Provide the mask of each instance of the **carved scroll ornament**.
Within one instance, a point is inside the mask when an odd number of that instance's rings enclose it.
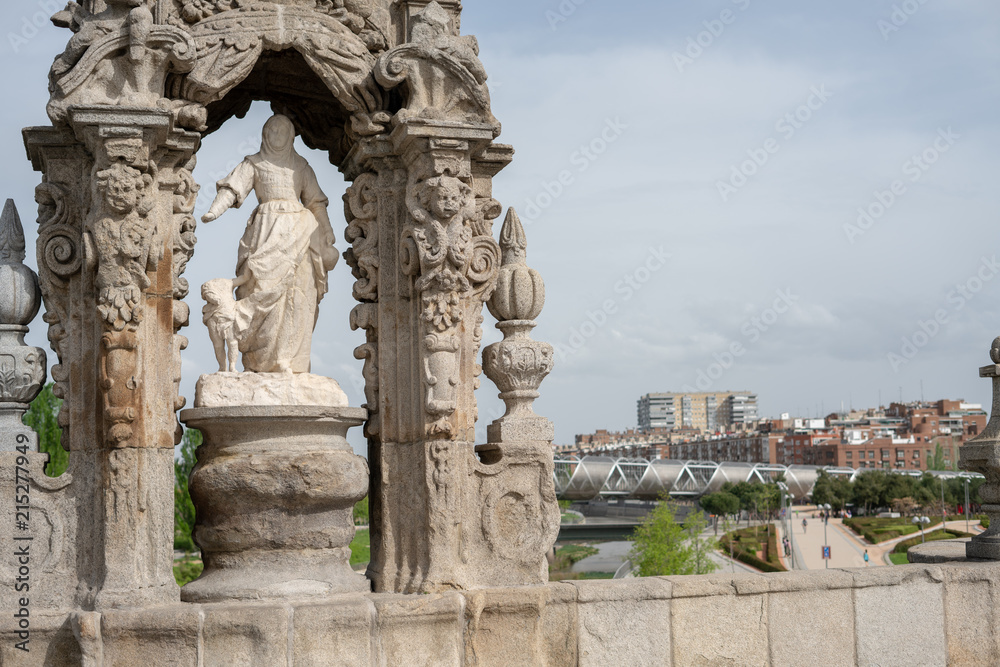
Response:
[[[448,120],[490,125],[495,135],[499,135],[500,125],[492,113],[485,69],[478,57],[479,47],[475,37],[454,35],[450,27],[451,17],[437,2],[431,2],[424,10],[415,16],[410,42],[396,47],[380,57],[375,70],[375,75],[379,83],[390,89],[406,81],[409,95],[404,108],[397,115],[398,122],[415,118],[430,120]]]
[[[50,91],[52,95],[48,113],[53,122],[65,120],[68,108],[74,105],[116,105],[166,108],[171,105],[164,97],[164,85],[168,71],[187,72],[194,66],[196,54],[194,42],[186,32],[173,26],[154,23],[151,11],[141,0],[108,0],[106,10],[93,15],[74,2],[53,17],[54,24],[75,31],[64,53],[56,59],[50,72]]]

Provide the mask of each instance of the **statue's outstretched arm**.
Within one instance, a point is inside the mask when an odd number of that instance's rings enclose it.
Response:
[[[216,219],[231,207],[240,208],[246,198],[253,189],[255,172],[252,161],[248,158],[239,165],[224,179],[217,183],[217,195],[209,211],[203,218],[203,222],[207,223]]]
[[[237,199],[236,193],[227,187],[219,188],[218,193],[212,205],[207,213],[203,216],[202,221],[208,223],[215,220],[226,211],[233,206]]]

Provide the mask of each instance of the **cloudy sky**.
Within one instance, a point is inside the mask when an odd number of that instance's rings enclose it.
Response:
[[[989,383],[977,377],[993,338],[1000,333],[1000,188],[1000,5],[993,0],[842,0],[830,4],[785,0],[630,1],[584,0],[465,0],[463,32],[477,35],[490,79],[495,114],[505,126],[500,140],[516,147],[516,161],[495,180],[495,197],[520,211],[529,237],[529,261],[546,279],[548,301],[534,335],[558,348],[556,369],[543,385],[536,409],[556,422],[557,442],[571,442],[575,433],[635,426],[635,401],[643,393],[687,388],[748,389],[758,392],[762,416],[815,415],[845,406],[865,407],[894,400],[957,398],[989,404]],[[29,0],[0,7],[5,104],[0,107],[3,195],[17,200],[29,237],[34,224],[33,189],[39,179],[24,158],[20,127],[45,124],[46,72],[70,34],[41,21],[55,0]],[[351,277],[342,264],[331,277],[331,293],[323,303],[314,348],[314,372],[338,378],[355,405],[363,402],[359,365],[350,352],[364,337],[348,329]],[[250,114],[206,138],[195,177],[205,187],[198,215],[210,205],[215,182],[256,146],[269,109],[259,103]],[[192,285],[231,274],[247,208],[200,228],[198,249],[188,271]],[[190,398],[197,375],[215,370],[211,347],[201,322],[191,322],[182,390]],[[302,149],[320,173],[343,252],[342,178],[322,155]],[[494,388],[486,380],[480,394],[482,423],[498,415]],[[31,336],[35,345],[46,345],[40,317]],[[201,302],[194,289],[188,303],[199,314]]]

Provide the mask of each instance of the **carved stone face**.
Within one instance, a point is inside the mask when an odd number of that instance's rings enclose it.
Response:
[[[280,115],[275,115],[264,124],[262,142],[262,153],[269,159],[278,159],[285,158],[291,153],[295,137],[294,125],[287,117]]]
[[[442,219],[450,219],[459,213],[464,203],[464,194],[461,187],[460,182],[453,180],[443,180],[439,187],[433,189],[430,200],[431,210],[435,217]]]
[[[139,193],[135,179],[124,177],[113,177],[108,180],[106,194],[106,200],[109,207],[116,213],[121,214],[125,214],[129,213],[135,209],[138,203]]]

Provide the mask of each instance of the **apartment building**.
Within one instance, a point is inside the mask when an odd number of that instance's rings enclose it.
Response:
[[[703,433],[714,433],[727,430],[731,426],[749,425],[759,421],[757,395],[749,391],[741,392],[726,391],[714,393],[652,393],[641,396],[637,403],[637,414],[639,430],[645,431],[659,428],[673,430],[684,428],[695,429]]]

